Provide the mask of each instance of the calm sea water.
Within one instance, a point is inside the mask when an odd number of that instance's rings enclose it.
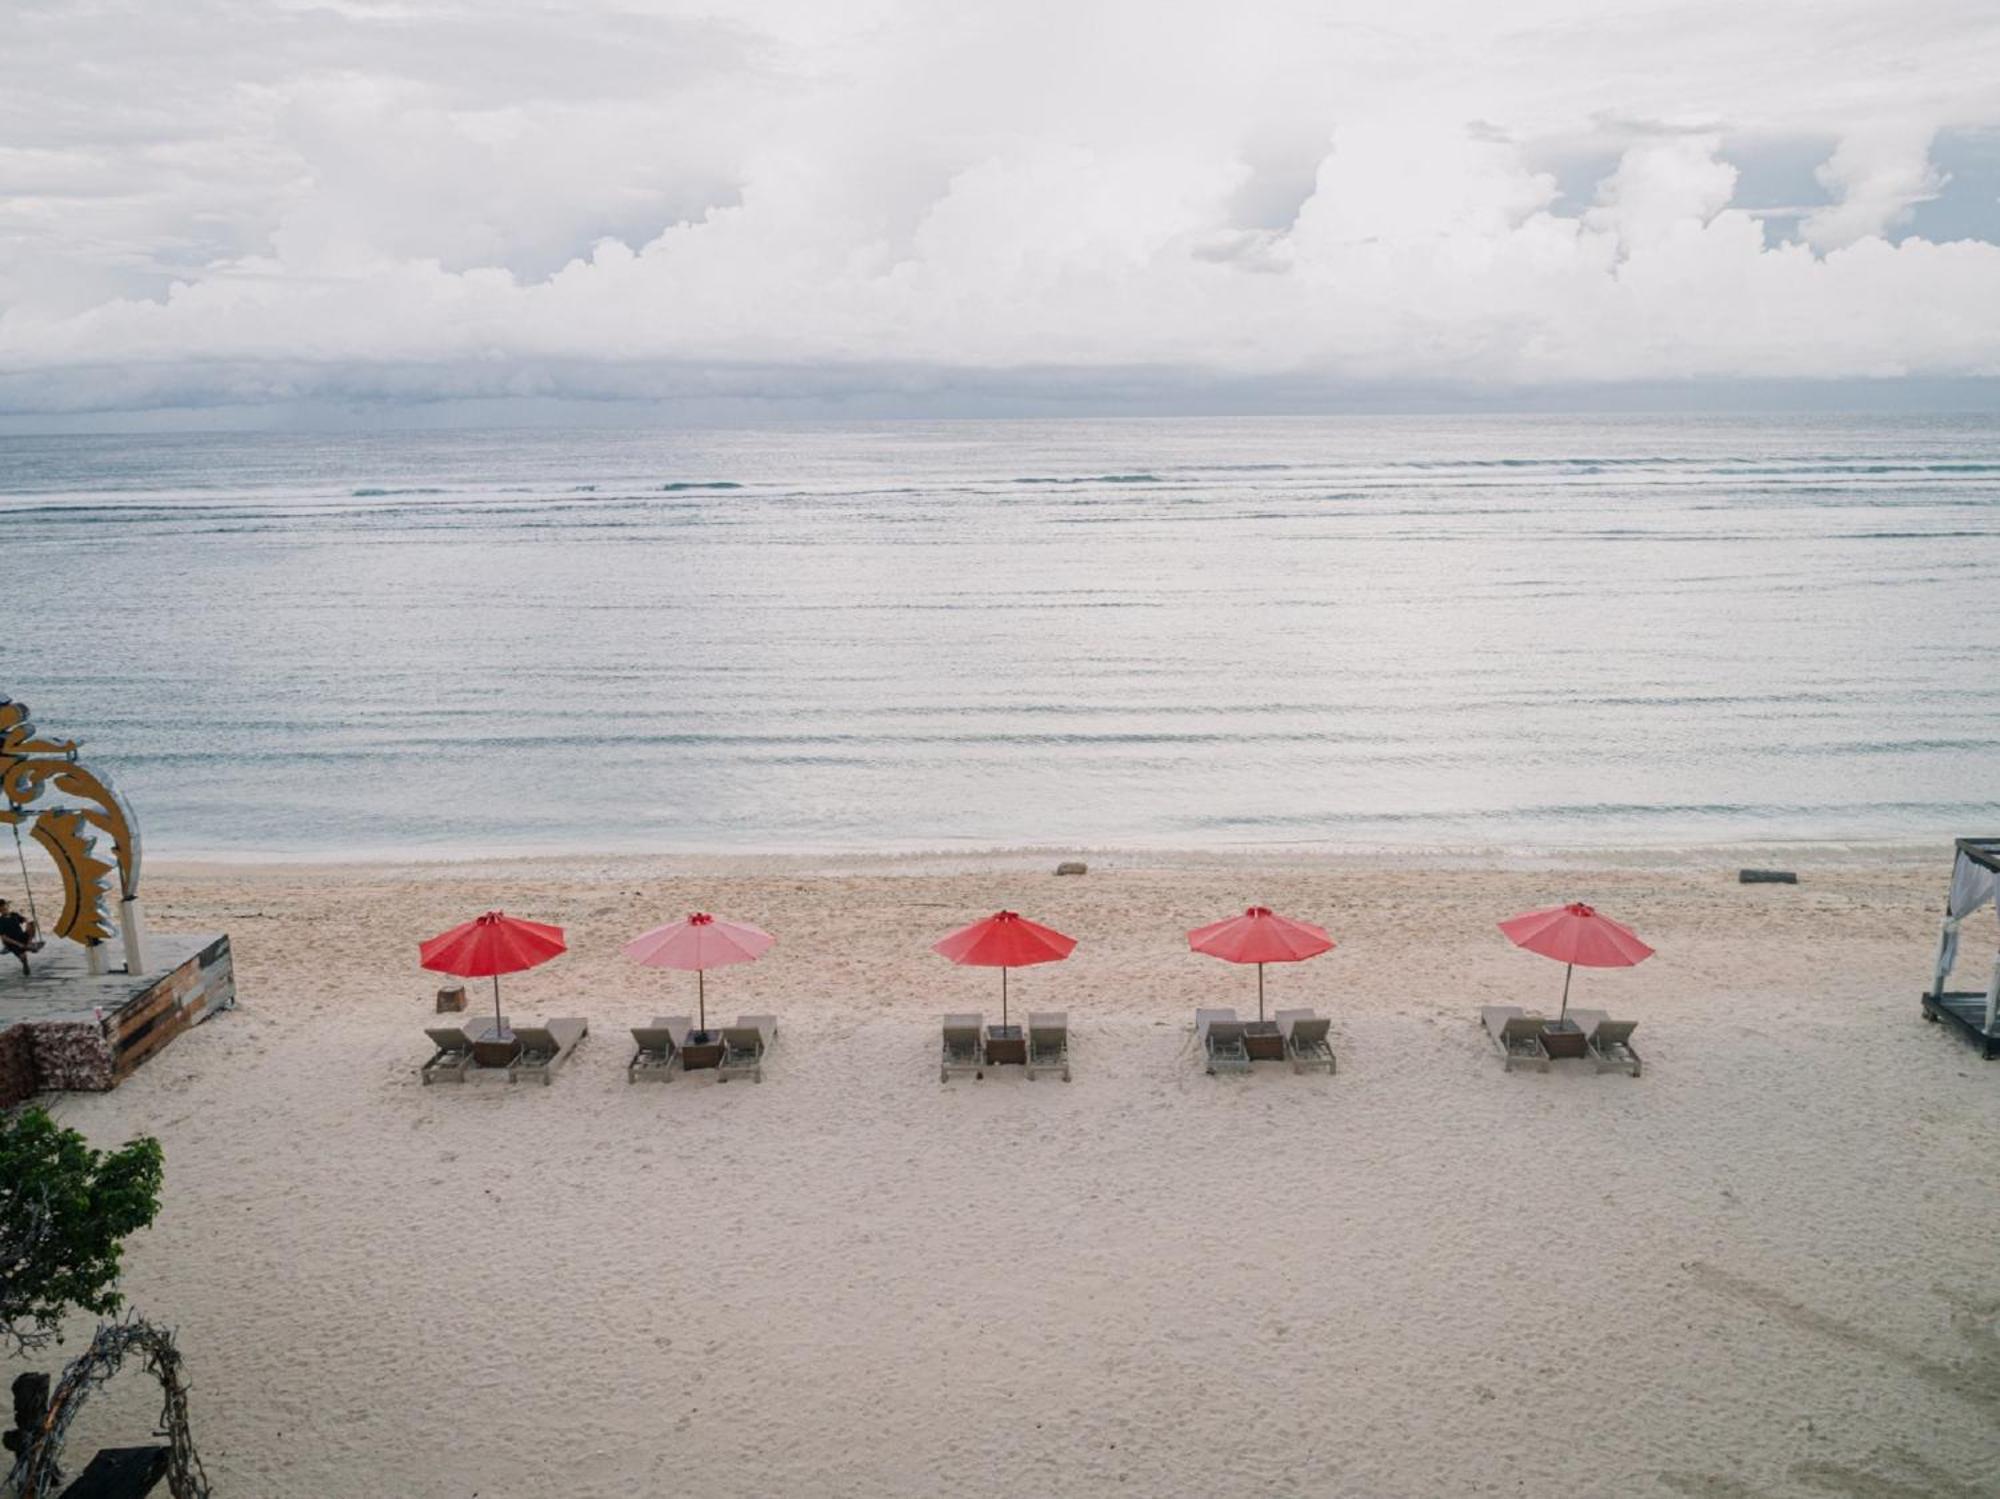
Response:
[[[82,737],[133,799],[155,854],[587,849],[925,848],[1023,844],[1535,848],[1806,839],[1913,841],[2000,827],[2000,430],[1991,419],[1560,418],[929,423],[752,431],[0,439],[0,691],[29,702],[44,729]]]

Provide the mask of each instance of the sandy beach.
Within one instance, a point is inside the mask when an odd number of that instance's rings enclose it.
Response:
[[[156,930],[225,928],[234,940],[241,1007],[182,1037],[114,1093],[49,1099],[57,1116],[105,1145],[147,1131],[166,1146],[165,1209],[127,1253],[131,1304],[176,1325],[193,1375],[196,1435],[219,1494],[320,1496],[905,1495],[1086,1494],[1968,1499],[1994,1493],[2000,1439],[2000,1070],[1918,1016],[1949,855],[1790,849],[1798,887],[1737,885],[1738,851],[1512,862],[1092,854],[1085,878],[1053,878],[1054,855],[864,860],[534,860],[426,865],[152,866],[147,893]],[[571,955],[506,985],[509,1015],[587,1014],[593,1031],[552,1087],[420,1087],[434,980],[415,966],[417,940],[492,906],[568,927]],[[1555,1005],[1562,968],[1509,947],[1496,919],[1574,897],[1633,923],[1660,954],[1632,971],[1579,973],[1573,1001],[1637,1019],[1646,1075],[1504,1073],[1473,1018],[1480,1003]],[[697,906],[761,924],[781,939],[764,962],[711,975],[710,1016],[776,1011],[781,1035],[762,1084],[627,1086],[628,1026],[692,1008],[692,980],[623,963],[623,939]],[[1336,952],[1268,975],[1271,1002],[1333,1015],[1338,1076],[1205,1077],[1189,1035],[1197,1003],[1255,1008],[1253,973],[1187,953],[1182,931],[1256,900],[1329,926]],[[937,1081],[936,1014],[998,1007],[996,975],[936,959],[929,941],[1004,904],[1080,938],[1071,961],[1014,975],[1014,1006],[1069,1011],[1075,1080]],[[136,1372],[101,1395],[75,1441],[139,1439],[156,1399]],[[1990,916],[1969,928],[1965,963],[1987,961]]]

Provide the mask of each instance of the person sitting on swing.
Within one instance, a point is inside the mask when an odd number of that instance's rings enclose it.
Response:
[[[18,959],[24,976],[30,974],[28,954],[42,950],[43,944],[36,924],[14,910],[6,899],[0,897],[0,946]]]

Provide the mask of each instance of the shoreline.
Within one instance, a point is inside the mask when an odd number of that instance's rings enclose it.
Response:
[[[1566,845],[1545,847],[1380,847],[1335,849],[1288,844],[1252,847],[1030,844],[968,848],[728,849],[590,850],[578,848],[466,850],[413,854],[373,849],[324,853],[218,851],[146,855],[146,872],[168,878],[352,872],[420,874],[488,868],[513,875],[540,870],[575,878],[594,868],[609,874],[647,870],[723,877],[786,874],[821,876],[1031,871],[1071,859],[1086,862],[1091,872],[1268,867],[1277,870],[1559,870],[1564,868],[1689,872],[1705,868],[1902,868],[1934,863],[1941,869],[1940,888],[1949,880],[1953,846],[1950,839],[1871,842],[1803,838],[1788,842]]]

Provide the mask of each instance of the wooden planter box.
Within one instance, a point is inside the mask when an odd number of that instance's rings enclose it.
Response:
[[[1252,1061],[1279,1061],[1284,1059],[1284,1040],[1278,1024],[1274,1021],[1247,1022],[1243,1027],[1247,1054]]]
[[[1543,1027],[1542,1033],[1543,1047],[1551,1059],[1569,1059],[1582,1058],[1588,1055],[1587,1037],[1581,1029],[1572,1023],[1565,1022],[1561,1024],[1552,1023]]]
[[[996,1025],[988,1027],[984,1058],[989,1065],[1014,1064],[1025,1065],[1027,1045],[1024,1028],[1016,1025]]]

